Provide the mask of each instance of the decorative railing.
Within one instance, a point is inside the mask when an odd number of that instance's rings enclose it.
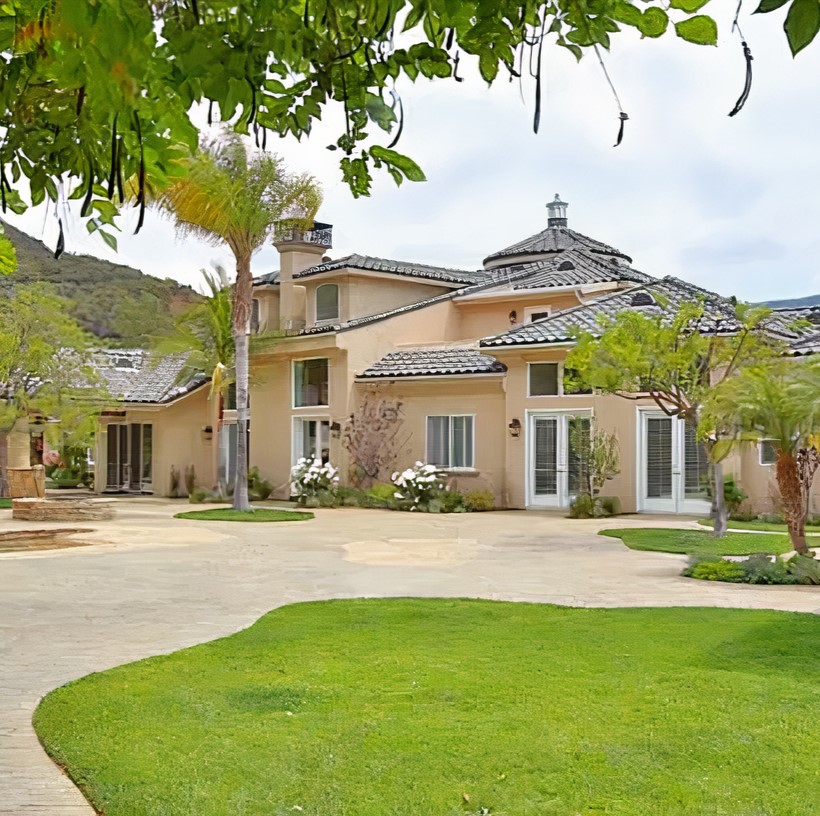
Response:
[[[297,242],[310,244],[324,248],[332,248],[332,225],[315,221],[310,230],[303,230],[296,227],[291,223],[284,221],[276,225],[274,233],[274,243],[280,243]]]

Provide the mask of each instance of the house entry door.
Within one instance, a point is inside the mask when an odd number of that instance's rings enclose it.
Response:
[[[152,488],[152,457],[153,441],[151,424],[135,423],[108,424],[107,439],[106,472],[106,489],[136,492],[150,492]]]
[[[708,512],[710,504],[708,493],[708,461],[703,445],[697,441],[695,432],[691,425],[675,417],[669,417],[661,412],[647,411],[641,413],[641,451],[639,459],[640,497],[639,509],[646,512],[661,512],[698,514]]]
[[[535,507],[567,507],[575,496],[584,488],[586,465],[578,445],[590,431],[590,416],[555,412],[548,414],[531,414],[528,431],[529,441],[529,490],[528,505]]]

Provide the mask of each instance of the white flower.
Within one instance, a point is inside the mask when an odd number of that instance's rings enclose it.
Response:
[[[403,478],[411,480],[415,478],[415,472],[411,469],[407,469],[401,474]]]
[[[416,461],[414,466],[418,468],[421,468],[423,465],[424,464],[420,461]]]
[[[394,492],[393,497],[398,499],[402,499],[405,497],[399,492]]]
[[[428,464],[422,467],[422,470],[428,473],[434,473],[436,470],[436,466]]]

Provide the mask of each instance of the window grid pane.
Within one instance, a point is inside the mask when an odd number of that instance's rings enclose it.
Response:
[[[708,498],[708,457],[703,443],[697,441],[695,429],[688,422],[684,428],[684,489],[686,498]]]
[[[450,467],[450,462],[449,454],[450,450],[450,425],[448,416],[427,416],[427,463],[442,467]]]
[[[535,495],[557,495],[557,422],[555,418],[535,420],[534,467]]]
[[[530,396],[550,396],[558,394],[558,363],[534,363],[529,365],[529,392]]]
[[[294,407],[324,406],[328,404],[328,359],[314,359],[294,362]]]
[[[339,298],[338,285],[334,284],[323,284],[316,289],[316,320],[318,321],[338,319],[339,313],[338,302]]]

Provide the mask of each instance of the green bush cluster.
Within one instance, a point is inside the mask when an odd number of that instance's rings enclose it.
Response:
[[[731,561],[715,556],[698,556],[690,558],[690,564],[681,572],[684,576],[704,580],[738,583],[780,585],[797,584],[820,585],[820,561],[803,555],[795,555],[787,561],[777,557],[773,558],[765,554],[756,554],[740,561]]]
[[[587,492],[578,496],[571,502],[568,514],[570,518],[578,519],[607,517],[621,514],[621,506],[620,499],[615,496],[597,496],[593,498]]]

